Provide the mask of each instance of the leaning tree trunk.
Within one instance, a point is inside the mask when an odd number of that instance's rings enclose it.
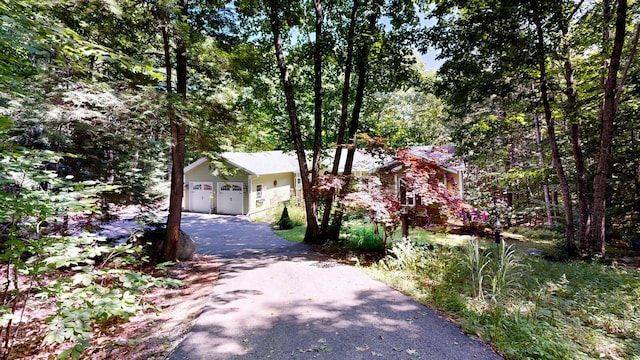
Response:
[[[618,75],[624,42],[626,28],[627,0],[618,0],[615,24],[615,32],[612,52],[609,63],[609,67],[604,90],[604,99],[601,114],[600,148],[596,161],[596,170],[594,178],[594,198],[591,234],[593,249],[599,252],[602,256],[606,256],[606,234],[605,230],[606,214],[606,194],[607,180],[609,173],[609,166],[614,125],[614,121],[617,109]]]
[[[186,129],[185,123],[179,119],[172,103],[172,88],[169,36],[166,27],[163,27],[163,40],[165,60],[165,67],[167,74],[166,86],[169,97],[168,110],[172,143],[171,152],[172,165],[171,174],[171,183],[169,213],[167,221],[166,237],[163,246],[163,256],[165,260],[175,260],[177,256],[177,249],[180,236],[183,191]],[[187,86],[187,70],[186,43],[182,36],[176,36],[176,91],[182,98],[186,100]],[[181,14],[186,17],[188,13],[188,0],[180,0]]]
[[[269,15],[275,50],[276,58],[285,95],[287,111],[290,119],[291,133],[298,161],[302,184],[303,196],[305,206],[307,225],[304,242],[317,242],[321,241],[317,215],[317,196],[314,194],[312,181],[308,177],[309,172],[306,160],[300,124],[296,108],[294,92],[285,58],[280,29],[280,16],[278,8],[279,2],[275,0],[269,1]]]
[[[552,154],[552,162],[558,178],[562,194],[566,225],[565,230],[565,245],[568,252],[572,257],[576,252],[575,236],[573,222],[573,212],[568,182],[561,162],[561,158],[555,135],[555,121],[553,117],[549,100],[546,70],[546,56],[544,46],[544,39],[541,21],[539,18],[534,20],[536,26],[537,38],[537,53],[540,76],[540,92],[547,128],[547,133]]]

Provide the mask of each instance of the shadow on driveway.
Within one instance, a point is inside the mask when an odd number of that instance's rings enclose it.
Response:
[[[344,265],[311,251],[303,244],[293,244],[273,234],[267,224],[253,224],[242,218],[207,215],[185,214],[182,228],[196,240],[198,252],[217,255],[221,262],[221,275],[201,315],[191,331],[172,355],[171,359],[401,359],[502,359],[491,348],[479,341],[468,337],[456,326],[429,309],[383,284],[370,278],[355,268]]]

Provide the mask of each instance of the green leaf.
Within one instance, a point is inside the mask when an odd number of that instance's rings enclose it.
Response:
[[[0,131],[4,131],[10,129],[13,125],[13,120],[6,116],[2,115],[0,115]]]

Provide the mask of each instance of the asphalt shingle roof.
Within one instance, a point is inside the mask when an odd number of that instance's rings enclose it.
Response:
[[[222,159],[230,165],[243,170],[252,175],[264,175],[289,172],[299,173],[299,167],[296,154],[292,152],[277,151],[266,151],[250,153],[240,152],[226,152],[221,154]],[[356,151],[354,156],[353,171],[373,172],[388,159],[362,151]],[[323,152],[322,167],[329,169],[333,166],[333,160],[335,153],[334,149]],[[207,158],[201,158],[185,168],[185,173],[205,162]],[[343,171],[346,160],[347,153],[346,149],[341,149],[340,172]]]
[[[248,173],[254,175],[263,175],[287,172],[299,172],[299,167],[295,153],[284,153],[281,151],[266,151],[264,152],[247,153],[235,152],[226,152],[220,155],[230,164],[242,169]]]

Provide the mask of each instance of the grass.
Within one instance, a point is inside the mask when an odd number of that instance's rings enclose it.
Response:
[[[370,252],[382,252],[383,250],[381,241],[379,237],[375,232],[375,227],[371,224],[364,224],[360,221],[346,221],[341,228],[340,238],[345,240],[345,248],[348,250]]]
[[[474,237],[424,231],[412,230],[410,243],[402,243],[395,234],[389,257],[364,269],[371,276],[392,286],[423,303],[450,313],[465,331],[478,336],[489,343],[508,359],[619,359],[640,360],[640,272],[602,264],[597,262],[553,262],[539,256],[526,255],[524,251],[533,248],[551,251],[558,240],[552,234],[546,233],[538,239],[536,233],[510,235],[506,233],[514,253],[514,266],[503,268],[492,239],[479,240]],[[364,244],[370,230],[358,228],[357,223],[346,223],[345,230],[348,245]],[[468,244],[478,243],[478,256],[485,256],[488,262],[484,268],[469,266]],[[282,237],[301,240],[304,235],[304,226],[279,233]],[[491,282],[501,281],[503,285],[497,292]],[[480,276],[485,280],[480,290],[477,282]]]
[[[306,229],[306,227],[302,226],[297,226],[292,229],[286,230],[275,230],[274,232],[281,237],[291,242],[298,243],[303,242]]]

